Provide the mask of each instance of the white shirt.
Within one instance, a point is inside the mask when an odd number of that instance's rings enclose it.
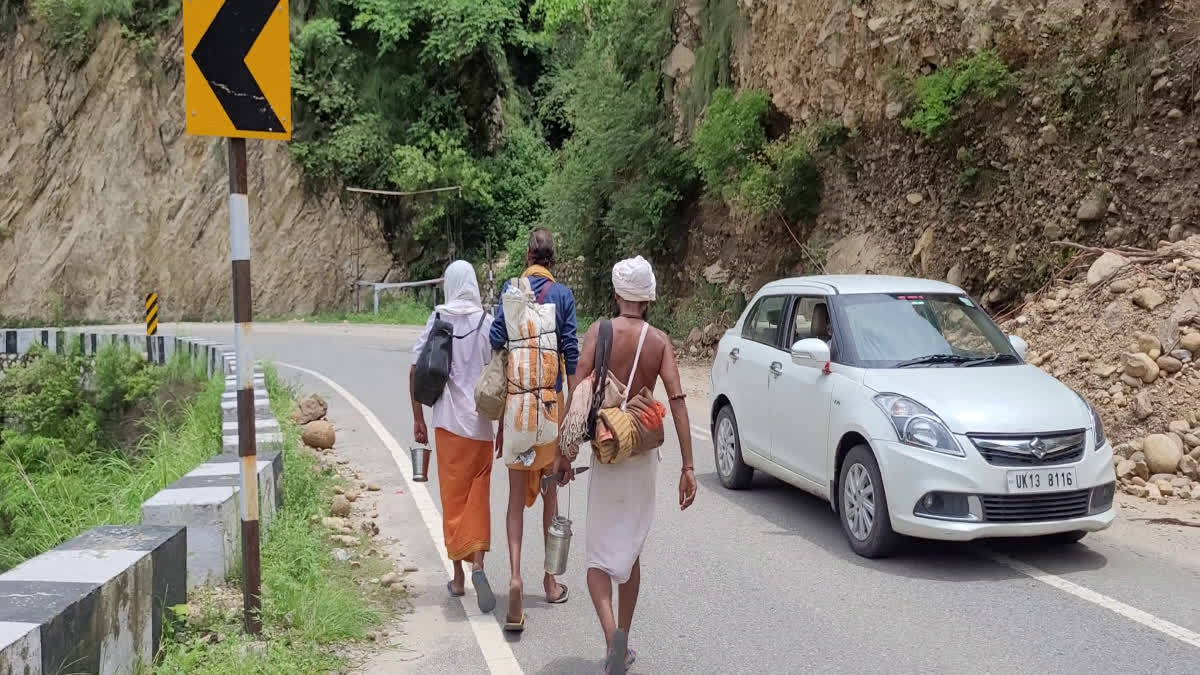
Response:
[[[474,398],[474,391],[483,369],[491,359],[492,352],[488,336],[494,317],[487,315],[480,326],[480,311],[470,315],[453,315],[443,314],[441,318],[453,327],[453,331],[451,372],[443,394],[432,408],[432,429],[440,428],[462,437],[474,440],[494,440],[493,422],[477,415]],[[419,356],[427,341],[434,322],[435,315],[431,314],[423,332],[413,348],[414,358]]]

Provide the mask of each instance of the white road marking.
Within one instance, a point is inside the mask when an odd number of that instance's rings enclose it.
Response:
[[[1003,555],[995,554],[989,556],[995,561],[1052,587],[1111,611],[1119,615],[1195,647],[1200,648],[1200,634],[1187,629],[1131,606],[1028,564]]]
[[[277,365],[305,373],[325,383],[357,410],[388,449],[406,483],[436,549],[441,552],[445,547],[441,515],[426,484],[413,482],[411,462],[408,454],[372,411],[343,387],[321,373],[288,363],[276,362]],[[523,671],[503,634],[499,624],[492,615],[479,612],[478,607],[467,602],[465,596],[458,599],[466,614],[478,645],[488,666],[489,672],[495,675],[523,675]],[[453,576],[452,563],[443,555],[439,555],[448,576]]]

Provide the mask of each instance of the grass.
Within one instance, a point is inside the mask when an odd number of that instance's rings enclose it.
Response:
[[[371,300],[367,298],[368,308],[364,311],[340,310],[320,312],[304,318],[304,321],[322,323],[388,324],[399,325],[425,325],[432,310],[427,303],[408,297],[386,298],[380,300],[380,312],[376,315],[369,306]]]
[[[194,400],[173,416],[167,410],[169,402],[163,401],[142,423],[145,431],[133,452],[88,456],[72,455],[57,461],[49,471],[27,471],[12,445],[0,446],[0,469],[17,477],[0,496],[0,500],[16,507],[12,533],[0,537],[0,572],[48,550],[94,526],[139,523],[142,502],[219,451],[221,414],[219,405],[224,381],[214,377]],[[168,365],[167,383],[191,378],[202,379],[202,374],[180,354]]]
[[[332,547],[320,526],[313,523],[313,517],[326,514],[338,477],[301,449],[298,427],[289,418],[295,395],[271,366],[265,369],[271,404],[284,432],[283,506],[271,522],[262,551],[264,644],[242,634],[241,594],[228,587],[198,594],[185,608],[175,608],[176,617],[164,642],[157,673],[226,673],[281,674],[327,672],[345,666],[345,660],[330,645],[360,640],[383,619],[386,611],[359,583],[361,577],[374,572],[367,563],[378,558],[364,558],[358,574],[332,558]]]

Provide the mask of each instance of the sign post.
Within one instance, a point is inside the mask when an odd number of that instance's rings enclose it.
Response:
[[[158,316],[159,312],[159,301],[157,293],[150,292],[147,296],[145,304],[145,312],[146,336],[152,336],[157,335],[157,331],[159,320]]]
[[[241,537],[243,564],[244,623],[247,633],[261,634],[261,585],[259,505],[253,381],[252,320],[247,152],[245,139],[289,140],[291,136],[290,103],[290,56],[287,0],[185,0],[184,5],[185,89],[187,134],[228,138],[230,230],[235,351],[237,356],[237,418],[240,467]]]

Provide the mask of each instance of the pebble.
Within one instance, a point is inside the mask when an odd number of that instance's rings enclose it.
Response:
[[[400,581],[399,575],[394,572],[390,572],[380,577],[379,584],[384,587],[390,587],[396,584]]]
[[[1111,294],[1117,295],[1125,293],[1133,289],[1135,285],[1134,281],[1130,279],[1120,279],[1110,283],[1109,290]]]
[[[1161,356],[1156,359],[1157,364],[1161,370],[1167,373],[1172,374],[1180,372],[1183,368],[1183,362],[1180,360],[1171,356]]]
[[[381,490],[381,486],[378,483],[370,482],[366,484],[366,490],[373,492],[377,492]]]
[[[330,514],[335,517],[344,518],[350,515],[351,509],[350,501],[343,495],[336,495],[331,503]]]
[[[414,573],[419,571],[418,567],[414,566],[407,566],[403,568],[403,572],[406,573]]]
[[[345,562],[349,560],[351,556],[345,549],[341,548],[335,548],[330,552],[334,559],[340,562]]]

